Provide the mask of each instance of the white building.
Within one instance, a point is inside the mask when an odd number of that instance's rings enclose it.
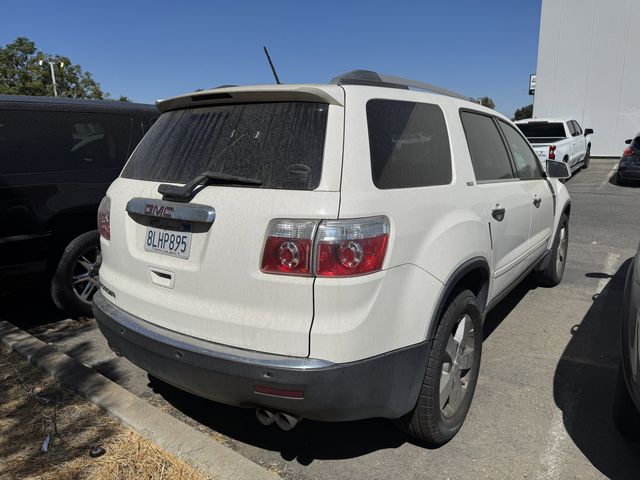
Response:
[[[534,100],[534,117],[565,117],[575,119],[585,128],[593,128],[595,132],[592,147],[592,156],[619,156],[624,148],[624,140],[633,137],[640,129],[640,0],[543,0],[539,41],[536,90]]]

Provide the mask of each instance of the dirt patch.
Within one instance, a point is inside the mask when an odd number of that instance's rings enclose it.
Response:
[[[0,479],[53,479],[57,480],[78,479],[111,479],[120,480],[147,479],[152,480],[161,479],[202,480],[208,478],[184,462],[170,455],[75,394],[61,387],[43,372],[31,365],[18,355],[1,348],[0,353]],[[90,456],[90,450],[100,446],[105,452],[96,458]]]

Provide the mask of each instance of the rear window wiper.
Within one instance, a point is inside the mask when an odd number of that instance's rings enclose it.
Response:
[[[258,179],[220,173],[206,171],[192,179],[183,186],[179,186],[168,184],[161,184],[158,188],[158,192],[163,195],[163,199],[170,199],[178,201],[188,201],[192,198],[197,187],[207,184],[262,186],[263,182]]]

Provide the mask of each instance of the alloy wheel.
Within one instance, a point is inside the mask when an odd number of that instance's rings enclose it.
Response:
[[[559,236],[559,242],[556,257],[556,272],[560,275],[562,274],[564,269],[566,258],[568,246],[568,238],[566,228],[566,226],[562,226]]]
[[[443,359],[439,390],[440,408],[445,418],[451,417],[457,412],[466,395],[474,365],[474,331],[472,318],[466,313],[455,326],[448,339]]]
[[[73,290],[80,300],[90,303],[93,296],[99,287],[99,269],[102,261],[100,247],[98,246],[92,246],[83,252],[78,258],[73,268],[72,281],[72,286]]]

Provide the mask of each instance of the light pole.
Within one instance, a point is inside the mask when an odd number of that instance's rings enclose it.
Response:
[[[57,97],[57,91],[55,74],[54,69],[54,62],[49,61],[45,63],[49,64],[50,68],[53,86],[54,93],[54,97]],[[39,60],[39,65],[42,66],[45,62],[43,60]],[[64,62],[60,62],[59,65],[62,68],[64,68]]]

